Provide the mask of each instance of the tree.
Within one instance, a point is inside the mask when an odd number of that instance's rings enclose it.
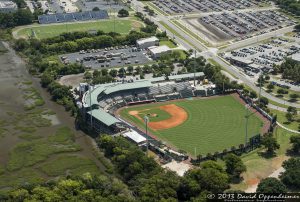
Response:
[[[279,180],[275,178],[272,177],[261,180],[258,186],[256,192],[259,193],[271,193],[269,194],[276,193],[286,193],[287,191],[286,186]]]
[[[287,112],[285,116],[287,117],[285,118],[289,121],[287,122],[292,122],[294,120],[294,116],[291,112]]]
[[[287,112],[289,112],[293,114],[293,115],[297,115],[297,108],[295,107],[289,106],[287,110]]]
[[[267,88],[271,93],[274,88],[274,85],[270,83],[270,84],[267,85]]]
[[[132,74],[134,69],[133,66],[128,66],[127,69],[128,73],[131,74]]]
[[[300,147],[300,135],[296,135],[298,136],[291,136],[290,138],[290,142],[292,145],[292,149],[295,153],[299,153]]]
[[[115,69],[113,69],[109,71],[109,73],[112,77],[116,77],[118,73],[119,72]]]
[[[210,161],[207,165],[202,167],[202,169],[196,169],[190,170],[186,172],[185,177],[187,180],[194,181],[199,184],[199,188],[215,193],[220,193],[222,192],[229,187],[229,179],[227,174],[221,167],[221,171],[219,165],[218,167],[217,163],[212,163],[212,161]]]
[[[300,97],[299,96],[298,94],[291,94],[288,96],[292,99],[290,100],[294,102],[295,101],[298,101],[296,100]]]
[[[265,134],[262,139],[261,144],[266,148],[268,153],[273,154],[275,151],[276,150],[280,148],[280,146],[277,142],[277,141],[273,136],[272,138],[272,134]]]
[[[246,171],[246,167],[239,156],[236,155],[231,153],[231,154],[226,155],[224,159],[225,160],[226,168],[226,172],[236,178],[240,178],[241,173]]]
[[[257,98],[257,93],[255,91],[251,91],[249,97],[253,99]]]
[[[118,11],[118,16],[121,17],[128,17],[129,16],[129,12],[125,9],[122,9]]]
[[[99,7],[95,7],[91,10],[94,11],[100,11]]]
[[[285,172],[281,174],[280,178],[281,180],[287,187],[299,189],[300,187],[300,168],[299,170],[300,164],[300,159],[299,157],[297,158],[291,158],[285,161],[284,161],[283,165],[282,165],[285,170]]]

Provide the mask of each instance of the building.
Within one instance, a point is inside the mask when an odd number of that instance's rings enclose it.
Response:
[[[300,62],[300,53],[295,53],[297,54],[293,54],[291,58],[295,61]]]
[[[166,53],[170,53],[171,51],[171,50],[168,46],[164,45],[162,46],[153,46],[148,48],[148,52],[151,57],[155,59],[159,58],[162,55]]]
[[[17,7],[16,3],[15,3],[11,1],[0,1],[0,13],[11,13],[17,11],[18,7]]]
[[[159,39],[157,37],[153,36],[148,38],[143,38],[136,41],[136,44],[138,48],[145,49],[152,46],[158,46],[159,44]]]
[[[127,138],[130,141],[134,143],[139,146],[143,146],[147,144],[147,139],[143,136],[141,135],[137,132],[133,130],[130,130],[130,131],[123,133],[123,136]]]

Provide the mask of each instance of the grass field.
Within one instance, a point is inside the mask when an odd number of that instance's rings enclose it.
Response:
[[[32,35],[32,31],[34,31],[36,37],[40,39],[52,37],[57,36],[65,32],[83,31],[96,30],[100,30],[106,32],[110,32],[114,31],[118,33],[125,34],[129,33],[132,30],[138,30],[142,25],[142,23],[137,21],[129,20],[115,20],[115,26],[113,20],[102,20],[104,21],[93,22],[75,23],[69,24],[49,25],[43,26],[39,25],[31,27],[28,27],[22,28],[16,31],[16,35],[19,39],[20,37],[24,38],[27,38]]]
[[[245,107],[241,104],[232,96],[224,96],[222,97],[216,97],[208,99],[200,99],[172,102],[186,111],[188,115],[188,119],[183,123],[173,128],[155,131],[150,129],[150,132],[158,138],[170,145],[188,152],[189,154],[194,155],[196,149],[196,154],[206,155],[208,152],[213,153],[217,151],[221,152],[225,149],[229,149],[233,146],[237,146],[245,141]],[[166,116],[159,113],[158,107],[170,103],[160,103],[158,104],[152,104],[127,108],[125,108],[120,111],[120,115],[124,118],[134,123],[141,128],[144,128],[144,124],[142,120],[129,114],[130,111],[136,111],[147,110],[147,114],[155,114],[159,117]],[[264,122],[254,114],[249,118],[248,131],[249,137],[258,134]],[[159,121],[154,119],[158,117],[150,117],[150,121]]]

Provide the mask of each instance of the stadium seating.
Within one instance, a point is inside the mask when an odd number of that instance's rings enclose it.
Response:
[[[149,90],[149,94],[151,95],[155,95],[160,93],[159,88],[157,87],[150,87]]]
[[[46,15],[42,15],[38,16],[38,20],[40,24],[62,23],[65,22],[81,21],[96,20],[105,19],[109,18],[107,11],[103,10],[99,10],[101,11],[88,11],[82,12],[66,13],[52,14]]]

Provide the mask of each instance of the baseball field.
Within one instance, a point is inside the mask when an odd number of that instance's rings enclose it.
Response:
[[[102,21],[82,22],[77,22],[60,24],[40,25],[34,25],[26,26],[21,28],[17,28],[14,30],[15,34],[14,33],[15,38],[28,38],[34,32],[36,38],[42,39],[57,36],[65,32],[85,31],[96,30],[100,30],[106,32],[111,32],[113,31],[122,34],[126,34],[133,30],[140,30],[138,29],[144,25],[140,22],[135,20],[100,20]]]
[[[118,113],[122,118],[144,130],[145,129],[144,118],[146,114],[149,118],[149,122],[148,126],[150,135],[159,140],[176,149],[186,151],[192,156],[200,154],[205,155],[208,153],[221,152],[225,149],[229,149],[233,146],[237,146],[241,144],[245,143],[246,119],[245,121],[246,110],[243,101],[239,99],[237,95],[220,96],[200,99],[190,99],[184,100],[150,104],[128,107],[121,109]],[[261,132],[268,122],[254,112],[250,117],[248,123],[248,136],[251,137]]]

